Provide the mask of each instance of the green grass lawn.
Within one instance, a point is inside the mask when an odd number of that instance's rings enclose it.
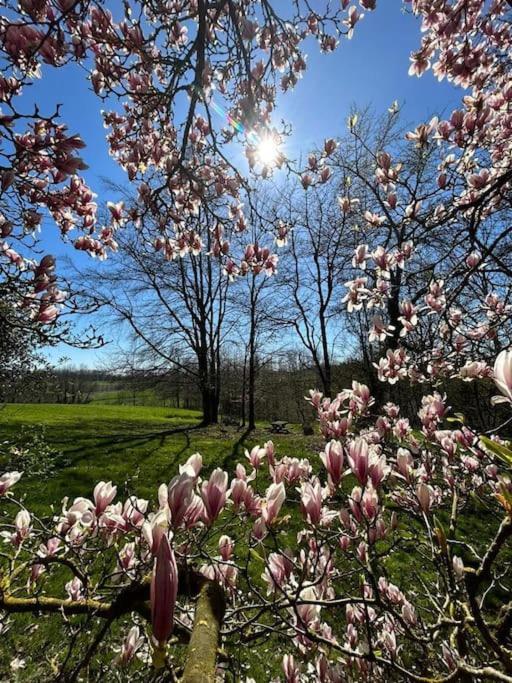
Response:
[[[118,405],[94,405],[11,404],[0,408],[0,442],[17,439],[26,426],[44,425],[46,443],[63,453],[62,464],[49,478],[24,476],[16,486],[16,495],[25,495],[27,507],[39,515],[45,516],[60,509],[63,497],[91,496],[95,483],[100,480],[112,480],[118,487],[118,500],[123,500],[129,492],[148,499],[153,507],[157,504],[157,488],[163,482],[168,482],[192,453],[199,452],[203,455],[205,477],[216,467],[223,467],[232,475],[237,462],[245,460],[244,449],[272,438],[276,444],[278,456],[308,457],[318,466],[317,452],[321,447],[321,436],[304,437],[297,425],[289,435],[271,435],[265,423],[247,437],[243,430],[218,426],[206,428],[199,427],[201,416],[198,412],[158,407]],[[11,680],[9,663],[14,656],[28,655],[32,662],[15,680],[31,682],[41,681],[41,671],[48,672],[48,662],[37,664],[39,658],[32,653],[51,651],[62,636],[62,619],[55,616],[41,616],[34,622],[32,615],[15,615],[3,651],[0,655],[0,680]],[[268,658],[263,651],[248,651],[251,673],[256,680],[267,680]],[[128,624],[127,619],[111,629],[113,642],[121,641]],[[26,649],[25,629],[31,629],[30,648]],[[257,564],[252,569],[255,576],[261,574],[262,568]],[[287,531],[293,536],[293,524]],[[78,623],[80,617],[75,617],[72,623]],[[0,457],[0,473],[4,471]],[[63,587],[56,581],[60,592]],[[275,665],[279,670],[280,658]]]
[[[152,406],[162,405],[165,401],[151,388],[134,390],[120,388],[118,389],[107,388],[96,391],[92,394],[90,403],[100,405],[111,405],[118,404]]]
[[[244,449],[272,438],[276,445],[277,456],[308,457],[315,471],[322,471],[317,453],[323,444],[321,436],[304,437],[299,427],[292,427],[292,433],[287,435],[271,435],[263,422],[250,436],[240,430],[218,426],[206,428],[200,427],[201,413],[180,409],[144,406],[86,404],[82,405],[12,404],[0,408],[0,441],[15,440],[25,426],[44,425],[47,444],[63,454],[62,462],[52,475],[47,477],[23,477],[16,487],[16,493],[25,495],[27,506],[39,515],[49,515],[52,503],[57,511],[64,497],[91,496],[95,483],[100,480],[112,480],[118,487],[118,501],[133,493],[150,500],[152,506],[156,504],[157,488],[163,482],[168,482],[177,472],[179,467],[192,453],[201,452],[204,463],[203,477],[219,465],[232,475],[237,462],[244,461]],[[280,652],[282,645],[277,637],[238,654],[250,669],[250,673],[256,681],[268,680],[280,671]],[[400,583],[400,577],[410,575],[412,584],[418,567],[411,549],[415,542],[415,527],[402,520],[405,545],[391,554],[386,563],[390,580]],[[9,680],[9,662],[15,654],[23,655],[26,642],[23,636],[27,628],[34,628],[31,615],[17,615],[10,630],[4,653],[0,655],[0,680]],[[54,645],[62,635],[61,619],[53,616],[39,618],[31,637],[31,650],[43,652]],[[471,538],[488,537],[494,521],[483,510],[467,511],[460,524]],[[290,508],[292,515],[288,522],[280,531],[283,547],[295,545],[295,534],[301,523],[296,511]],[[31,682],[41,680],[36,657],[32,666],[17,679]],[[256,560],[249,571],[256,582],[263,569]],[[112,632],[112,640],[120,639],[124,626],[120,623]],[[348,480],[344,486],[349,488],[354,483]],[[291,489],[289,495],[298,495]]]
[[[0,441],[15,438],[23,426],[40,425],[45,426],[47,443],[63,453],[64,466],[43,482],[24,477],[17,486],[17,491],[27,495],[27,502],[40,514],[47,512],[50,504],[59,504],[63,497],[90,496],[95,483],[100,480],[112,480],[118,487],[120,495],[132,493],[155,501],[158,486],[178,472],[178,466],[194,452],[202,453],[206,474],[219,465],[232,473],[237,462],[244,459],[244,449],[273,438],[279,454],[300,457],[310,456],[317,451],[321,441],[319,437],[302,437],[298,428],[288,435],[270,435],[264,424],[246,439],[243,430],[220,427],[200,428],[200,412],[181,409],[145,406],[109,405],[9,404],[0,409]]]

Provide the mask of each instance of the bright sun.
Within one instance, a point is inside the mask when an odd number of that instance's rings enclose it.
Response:
[[[257,151],[258,161],[265,166],[270,167],[276,165],[280,154],[279,150],[278,141],[275,136],[267,135],[261,138],[257,147]]]

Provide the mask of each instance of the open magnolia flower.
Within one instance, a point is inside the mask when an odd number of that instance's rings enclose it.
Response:
[[[512,350],[510,349],[501,352],[497,357],[494,366],[494,382],[502,394],[502,396],[493,396],[491,400],[494,405],[501,403],[512,403]]]

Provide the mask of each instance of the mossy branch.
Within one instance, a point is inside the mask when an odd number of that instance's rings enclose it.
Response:
[[[200,592],[196,607],[194,624],[188,648],[182,683],[214,683],[215,677],[216,662],[220,636],[220,631],[225,611],[225,597],[223,589],[216,582],[208,581],[203,586]]]

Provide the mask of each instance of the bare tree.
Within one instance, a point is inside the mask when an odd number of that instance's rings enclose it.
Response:
[[[324,394],[328,396],[332,395],[332,367],[335,360],[335,346],[341,334],[348,336],[339,305],[345,273],[350,257],[347,247],[347,237],[351,229],[350,220],[338,211],[336,199],[336,188],[331,184],[309,188],[305,193],[301,188],[291,193],[282,192],[279,202],[281,215],[290,228],[288,241],[289,247],[283,259],[287,264],[283,266],[284,276],[285,303],[280,320],[294,329],[300,342],[308,353],[315,368]]]
[[[220,262],[209,257],[203,251],[173,260],[164,260],[147,241],[144,229],[132,230],[128,227],[119,234],[119,248],[117,254],[99,275],[86,274],[90,295],[113,314],[116,321],[125,323],[137,341],[139,367],[162,374],[176,368],[192,379],[200,391],[204,424],[217,423],[221,383],[221,349],[230,325],[226,317],[226,305],[229,281],[222,271]],[[200,212],[196,222],[209,220]]]
[[[510,308],[512,293],[510,287],[510,232],[503,227],[510,224],[510,201],[504,200],[494,214],[477,202],[459,209],[453,201],[451,184],[456,172],[445,159],[438,145],[428,139],[429,129],[427,125],[408,132],[400,118],[399,108],[394,107],[378,119],[370,110],[352,111],[347,135],[340,140],[331,165],[333,187],[340,187],[339,207],[357,229],[353,231],[352,266],[346,273],[347,287],[343,297],[354,313],[352,329],[368,368],[373,392],[386,399],[398,393],[395,386],[380,390],[373,364],[386,353],[404,351],[416,364],[413,378],[423,381],[440,381],[476,356],[492,358],[510,336]],[[483,310],[488,318],[484,325],[481,321]],[[478,184],[480,176],[476,173],[472,183]],[[420,315],[425,309],[433,315]],[[450,280],[449,290],[443,285]]]

